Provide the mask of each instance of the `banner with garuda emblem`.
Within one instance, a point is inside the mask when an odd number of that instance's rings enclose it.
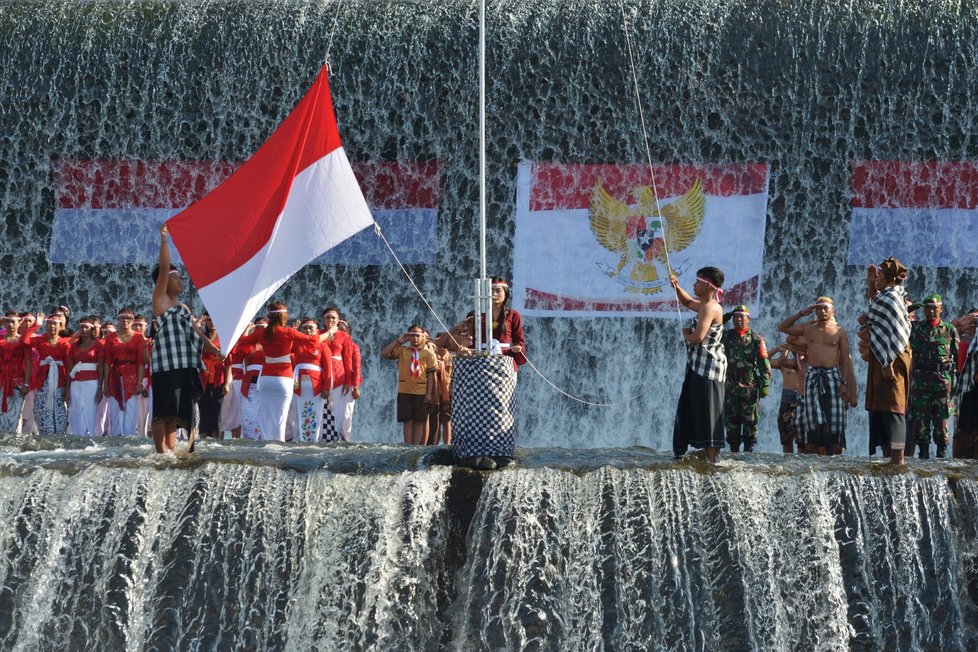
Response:
[[[677,316],[676,301],[668,280],[670,265],[685,289],[691,291],[697,269],[707,266],[718,266],[726,275],[724,305],[748,304],[756,315],[760,308],[760,290],[770,167],[766,164],[678,165],[612,164],[564,164],[523,162],[518,170],[512,305],[528,316]]]

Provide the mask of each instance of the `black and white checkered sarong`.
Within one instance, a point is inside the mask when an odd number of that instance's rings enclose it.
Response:
[[[844,433],[846,425],[846,408],[845,401],[839,396],[838,391],[841,384],[841,376],[838,368],[830,368],[813,366],[808,368],[805,392],[803,399],[803,416],[805,429],[810,433],[822,425],[826,425],[829,432],[838,435]]]
[[[479,456],[512,457],[515,452],[515,439],[514,396],[517,376],[511,357],[498,355],[483,357],[466,358],[460,357],[455,359],[452,380],[452,413],[453,457],[457,459]]]

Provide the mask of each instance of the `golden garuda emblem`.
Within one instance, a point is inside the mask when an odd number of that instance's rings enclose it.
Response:
[[[622,254],[620,261],[613,271],[609,265],[604,266],[608,275],[617,280],[630,292],[649,294],[659,293],[667,281],[658,279],[657,260],[668,274],[666,249],[670,255],[686,249],[698,234],[704,218],[705,202],[701,181],[697,178],[684,196],[662,207],[660,215],[653,189],[648,186],[638,186],[632,189],[631,195],[635,202],[633,207],[609,194],[599,179],[590,195],[589,214],[591,230],[600,244],[609,251]],[[621,273],[629,263],[631,268],[626,279]]]

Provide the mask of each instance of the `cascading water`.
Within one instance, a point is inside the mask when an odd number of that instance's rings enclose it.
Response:
[[[5,649],[501,649],[975,649],[978,593],[978,486],[972,465],[923,464],[917,473],[886,474],[864,460],[807,461],[758,458],[725,462],[714,471],[668,461],[671,426],[684,361],[676,325],[668,320],[526,318],[530,360],[571,394],[608,401],[639,397],[611,410],[569,402],[526,368],[520,373],[518,414],[524,468],[488,476],[428,467],[419,450],[380,446],[301,447],[205,442],[192,460],[159,459],[141,442],[0,439],[0,644]],[[293,106],[329,54],[333,95],[346,149],[354,162],[438,162],[437,235],[407,268],[449,325],[467,312],[477,253],[476,15],[474,2],[152,2],[50,2],[0,4],[0,305],[25,309],[65,302],[78,313],[148,305],[147,265],[89,263],[108,246],[134,249],[153,229],[122,221],[110,243],[55,224],[62,161],[239,162],[249,156]],[[831,2],[630,0],[625,3],[654,162],[771,164],[761,312],[753,324],[773,345],[779,320],[823,293],[835,296],[840,322],[852,331],[863,307],[861,268],[847,264],[851,162],[865,160],[964,160],[976,158],[974,76],[978,55],[978,9],[972,0]],[[522,161],[645,162],[618,2],[519,0],[489,3],[489,271],[512,271],[517,165]],[[412,321],[438,328],[396,267],[363,260],[303,269],[279,293],[299,316],[336,302],[348,314],[363,349],[366,380],[355,418],[355,439],[370,442],[400,441],[394,421],[394,371],[377,353]],[[910,293],[940,291],[951,314],[978,303],[971,269],[914,268]],[[772,397],[763,403],[761,450],[778,449]],[[866,418],[850,412],[849,450],[866,452]],[[50,262],[52,242],[82,252],[74,262]],[[161,193],[171,181],[149,175],[140,182]],[[394,187],[392,205],[410,193]],[[208,185],[228,171],[217,165]]]
[[[416,448],[366,446],[331,448],[204,442],[194,458],[164,460],[150,454],[150,445],[130,440],[94,446],[68,438],[42,450],[15,440],[0,441],[0,644],[5,649],[314,649],[497,650],[674,649],[969,650],[978,645],[978,554],[978,477],[973,466],[929,464],[922,473],[889,472],[879,463],[849,460],[728,461],[710,470],[697,463],[674,464],[664,455],[538,449],[518,468],[487,474],[436,466]]]
[[[248,157],[294,105],[328,54],[332,89],[346,148],[353,161],[438,161],[442,166],[435,240],[422,244],[434,260],[408,268],[449,326],[467,312],[476,263],[477,131],[476,6],[472,1],[406,2],[52,2],[6,3],[0,9],[0,103],[0,199],[4,220],[2,305],[23,308],[66,302],[78,312],[112,314],[121,305],[147,306],[146,266],[48,263],[52,238],[92,255],[110,243],[85,241],[85,231],[53,232],[55,176],[62,160],[241,161]],[[914,2],[867,0],[849,3],[711,0],[695,6],[674,0],[627,1],[624,11],[635,48],[638,80],[655,162],[713,163],[755,161],[772,165],[762,287],[763,307],[753,325],[774,345],[778,321],[823,293],[835,296],[840,323],[852,331],[864,306],[861,268],[846,264],[852,160],[959,160],[975,158],[973,77],[978,51],[978,13],[969,1]],[[516,168],[519,161],[645,162],[619,3],[522,1],[488,3],[489,256],[491,271],[510,274]],[[582,406],[555,392],[528,368],[520,375],[519,442],[528,446],[650,446],[667,450],[683,361],[677,326],[668,320],[527,318],[531,361],[569,393],[607,403],[642,396],[614,409]],[[279,293],[298,316],[337,302],[347,313],[364,348],[365,386],[356,417],[359,440],[395,442],[393,370],[377,356],[384,343],[415,321],[440,329],[391,260],[386,265],[313,265],[299,272]],[[913,297],[940,290],[951,314],[978,302],[971,269],[916,268],[909,284]],[[776,396],[764,401],[760,449],[777,451]],[[852,411],[849,450],[866,454],[866,415]],[[114,240],[152,248],[152,231],[122,223]],[[167,178],[141,178],[149,188],[166,188]]]

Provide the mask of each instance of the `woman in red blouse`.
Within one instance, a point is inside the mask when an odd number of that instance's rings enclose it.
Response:
[[[109,418],[108,435],[133,436],[136,432],[137,402],[137,392],[141,394],[143,390],[142,383],[146,350],[146,339],[133,329],[134,315],[132,309],[124,308],[118,314],[118,330],[104,340],[104,358],[102,391],[109,399]]]
[[[285,441],[285,434],[294,388],[292,354],[295,347],[300,344],[318,344],[320,338],[315,335],[308,335],[286,326],[288,318],[287,306],[281,302],[272,302],[268,309],[268,326],[256,328],[254,332],[238,340],[245,345],[261,343],[265,362],[258,382],[260,398],[259,411],[263,439]]]
[[[324,414],[323,433],[322,437],[324,441],[350,440],[354,402],[354,377],[353,360],[354,356],[352,339],[347,333],[339,329],[339,324],[342,319],[339,309],[334,306],[328,306],[323,313],[325,330],[320,334],[320,341],[327,342],[332,352],[333,380],[334,384],[330,393],[327,408],[330,414]]]
[[[69,354],[69,340],[59,336],[65,322],[64,316],[56,313],[45,321],[44,313],[39,313],[36,322],[21,335],[21,341],[33,349],[38,355],[38,367],[34,377],[33,389],[35,390],[33,413],[37,430],[40,435],[63,434],[67,431],[68,421],[67,407],[65,401],[65,386],[67,377],[65,367]],[[45,324],[45,336],[32,337],[41,324]]]
[[[333,383],[332,366],[332,354],[328,343],[324,341],[315,343],[296,343],[293,350],[295,392],[292,403],[292,419],[295,425],[295,441],[304,442],[317,442],[321,439],[324,401],[328,396]],[[319,338],[318,322],[311,318],[306,318],[300,323],[299,332]]]
[[[220,438],[219,421],[222,401],[225,391],[225,376],[228,370],[223,356],[204,350],[201,356],[205,369],[200,375],[203,388],[203,392],[197,403],[199,411],[199,431],[201,436]],[[206,313],[202,325],[203,334],[215,347],[220,348],[220,343],[215,326]]]
[[[103,374],[103,343],[94,337],[93,322],[87,317],[80,320],[77,331],[77,339],[71,342],[67,366],[66,394],[68,398],[69,433],[81,436],[97,436],[101,434],[97,422],[97,407],[102,398],[100,378]]]

